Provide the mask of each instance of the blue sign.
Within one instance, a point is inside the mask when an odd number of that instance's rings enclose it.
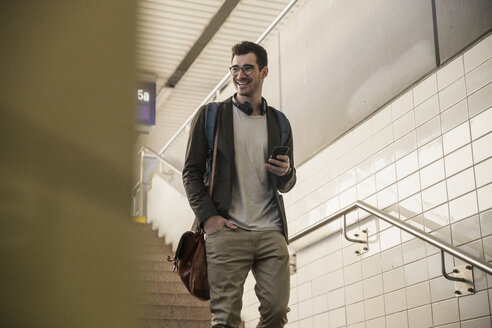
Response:
[[[155,82],[139,82],[137,90],[137,120],[139,124],[146,125],[155,126],[155,106],[156,90],[156,86]]]

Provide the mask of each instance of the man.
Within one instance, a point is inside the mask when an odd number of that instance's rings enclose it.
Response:
[[[208,273],[210,289],[210,305],[213,327],[237,328],[241,321],[240,314],[242,306],[243,285],[251,269],[256,280],[255,292],[260,302],[259,310],[261,317],[257,327],[272,328],[283,327],[287,321],[288,302],[290,293],[289,256],[287,248],[287,225],[282,197],[277,191],[285,193],[293,187],[296,181],[293,157],[292,133],[287,120],[288,134],[286,144],[289,148],[287,155],[278,155],[276,160],[269,156],[275,147],[281,144],[281,130],[276,110],[268,106],[262,95],[262,84],[268,73],[267,53],[264,48],[252,42],[244,41],[232,47],[232,64],[230,70],[237,93],[220,104],[221,114],[217,151],[215,176],[212,199],[208,195],[204,179],[206,168],[208,148],[205,132],[205,106],[200,109],[192,122],[187,148],[183,176],[184,186],[191,206],[201,227],[205,229]]]

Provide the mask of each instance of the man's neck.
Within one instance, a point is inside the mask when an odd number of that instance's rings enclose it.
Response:
[[[261,95],[250,97],[241,96],[237,94],[236,95],[236,99],[239,103],[243,103],[247,102],[252,106],[253,110],[252,116],[253,115],[261,115]]]

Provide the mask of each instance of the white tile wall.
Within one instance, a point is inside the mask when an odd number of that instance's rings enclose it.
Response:
[[[492,128],[489,123],[492,121],[492,109],[489,108],[489,109],[471,119],[470,121],[472,133],[472,139],[474,140],[488,133],[492,130]]]
[[[437,95],[435,95],[430,98],[415,108],[415,120],[416,126],[419,126],[431,118],[439,114],[440,109],[439,108],[439,100]]]
[[[444,157],[445,162],[445,166],[446,176],[449,177],[462,170],[469,167],[473,164],[473,160],[472,151],[471,145],[466,145],[466,146]]]
[[[420,188],[424,189],[444,179],[444,173],[445,175],[444,167],[444,163],[443,159],[441,159],[423,168],[420,172]],[[448,185],[448,196],[451,198],[449,195],[449,182]]]
[[[419,239],[413,239],[403,244],[402,247],[403,256],[403,260],[405,264],[413,262],[423,258],[426,257],[426,251],[425,242]]]
[[[405,286],[405,277],[403,267],[400,267],[393,270],[384,273],[383,276],[383,284],[384,292],[387,293],[396,290]]]
[[[414,108],[413,99],[413,94],[412,89],[401,96],[396,100],[393,103],[391,107],[393,121],[397,120],[400,117],[409,111]]]
[[[418,85],[413,89],[414,105],[416,106],[433,95],[437,92],[437,79],[436,74],[431,74],[430,76],[425,79]]]
[[[403,265],[403,260],[401,246],[397,246],[383,252],[381,252],[381,264],[383,272],[397,268]]]
[[[365,279],[376,275],[381,273],[382,264],[380,255],[379,253],[375,255],[368,257],[363,260],[362,261],[362,266],[363,278]]]
[[[449,202],[450,219],[452,223],[453,222],[457,221],[477,213],[477,198],[476,193],[477,192],[473,191]]]
[[[345,300],[344,288],[339,288],[328,293],[328,308],[329,310],[333,310],[341,307],[345,305],[345,303],[344,298]]]
[[[449,85],[464,75],[464,71],[463,56],[460,56],[455,59],[440,69],[437,73],[438,85],[438,89],[441,90]]]
[[[362,281],[349,285],[345,285],[345,300],[346,304],[351,304],[362,301],[364,298]]]
[[[462,77],[444,89],[439,92],[439,98],[440,110],[443,111],[447,109],[451,106],[455,104],[466,97],[466,92],[465,79]]]
[[[460,245],[468,243],[477,239],[481,237],[480,230],[475,228],[479,226],[479,217],[476,215],[469,218],[463,220],[451,225],[452,236],[453,244]]]
[[[396,159],[398,159],[416,149],[417,149],[416,135],[416,131],[412,131],[398,140],[394,143],[394,155]],[[393,144],[388,147],[393,147]],[[390,162],[393,161],[392,157]],[[375,169],[380,169],[381,167],[377,168]]]
[[[373,297],[375,298],[366,299],[364,302],[366,318],[366,320],[369,320],[383,316],[385,313],[384,300],[383,296]]]
[[[474,163],[478,163],[483,160],[491,156],[492,156],[492,147],[490,147],[490,142],[492,142],[492,133],[489,133],[481,138],[474,141],[473,141],[472,145],[473,153]]]
[[[364,302],[358,302],[360,303],[351,304],[346,307],[347,324],[352,324],[366,320],[365,319],[365,315]]]
[[[345,326],[346,322],[346,312],[345,308],[340,308],[329,312],[329,318],[330,322],[329,323],[329,327],[335,327],[333,328]]]
[[[425,230],[429,232],[437,230],[449,224],[449,207],[447,203],[443,204],[430,210],[424,213],[424,222]]]
[[[409,310],[408,312],[409,328],[421,328],[432,327],[432,310],[430,305],[427,305],[422,307]]]
[[[460,318],[463,320],[485,316],[490,314],[490,309],[488,305],[488,295],[486,290],[477,293],[469,297],[462,297],[458,299],[459,303],[460,314]]]
[[[322,313],[313,317],[313,328],[322,328],[326,327],[328,322],[329,322],[329,317],[327,312],[323,313]]]
[[[488,210],[489,211],[482,212],[480,215],[481,229],[482,237],[484,237],[492,234],[492,211]]]
[[[416,262],[411,263],[404,266],[405,277],[406,287],[423,281],[428,280],[429,277],[427,263],[426,259],[423,259]]]
[[[386,312],[387,314],[391,314],[397,312],[399,312],[405,310],[407,306],[406,303],[406,293],[405,289],[400,289],[398,290],[393,292],[387,293],[384,295],[384,300]]]
[[[480,211],[484,211],[490,208],[492,208],[492,184],[483,187],[477,190],[478,194],[478,206]]]
[[[474,93],[468,96],[468,100],[469,110],[470,116],[474,116],[482,111],[488,109],[492,104],[492,83],[490,83],[485,86]]]
[[[438,328],[459,328],[461,327],[459,323],[454,323],[452,324],[439,326]]]
[[[464,99],[449,108],[441,114],[441,118],[442,132],[444,133],[448,131],[462,123],[467,120],[468,116],[468,107],[466,99]]]
[[[414,129],[415,129],[416,124],[416,120],[414,110],[411,110],[393,122],[393,135],[395,140],[398,139]],[[418,112],[418,114],[425,112],[425,108]],[[438,99],[434,97],[430,99],[436,99],[436,104]],[[420,116],[417,117],[420,118]]]
[[[436,326],[447,324],[459,321],[459,312],[457,298],[453,298],[445,301],[437,302],[432,304],[433,316],[433,324]]]
[[[384,317],[382,317],[375,319],[366,321],[366,328],[386,328],[386,324],[385,319]]]
[[[470,133],[469,124],[470,123],[466,122],[448,132],[443,135],[443,141],[444,153],[447,154],[461,147],[470,142]]]
[[[427,189],[422,191],[423,210],[426,211],[439,205],[447,201],[446,187],[446,183],[443,181]]]
[[[285,197],[291,236],[356,200],[363,200],[483,259],[492,260],[492,34],[429,76],[341,138],[299,168],[297,186]],[[475,269],[476,295],[457,298],[454,294],[454,284],[441,276],[441,257],[438,249],[380,220],[358,211],[348,217],[349,222],[358,224],[348,230],[356,231],[368,226],[370,235],[369,252],[362,256],[355,255],[352,244],[336,233],[297,253],[297,273],[292,276],[289,321],[288,328],[337,327],[395,328],[414,327],[468,328],[491,327],[492,301],[492,277]],[[245,289],[243,316],[247,328],[256,326],[258,314],[254,294],[254,279],[248,278]],[[461,261],[446,254],[446,268],[448,272]],[[332,232],[340,228],[340,220],[335,220],[329,226]]]
[[[440,116],[435,116],[435,117],[424,123],[424,124],[417,128],[417,143],[418,147],[422,146],[431,140],[435,139],[435,138],[441,134],[441,127]]]
[[[404,311],[393,314],[387,315],[386,318],[386,327],[391,327],[408,328],[408,318],[407,311]]]
[[[401,201],[399,204],[399,209],[400,219],[402,220],[406,220],[412,218],[421,213],[422,213],[422,200],[421,195],[422,194],[418,193],[406,199]]]
[[[443,156],[443,140],[440,136],[434,140],[423,146],[418,149],[419,163],[420,167],[423,167],[436,160]]]
[[[407,301],[407,305],[409,309],[421,306],[427,304],[431,304],[430,291],[430,286],[428,281],[418,284],[413,285],[406,288]]]
[[[469,50],[463,54],[464,62],[465,72],[468,72],[487,60],[492,56],[492,38],[489,36],[477,44]]]
[[[482,318],[469,320],[467,321],[463,321],[461,325],[462,328],[479,328],[483,327],[488,328],[492,327],[491,320],[491,318],[489,317],[484,317]]]
[[[475,176],[473,168],[469,168],[447,179],[447,183],[448,197],[450,199],[454,199],[474,189],[475,189]]]
[[[371,120],[372,130],[373,135],[377,134],[380,130],[387,126],[392,122],[391,111],[391,107],[389,106],[380,111],[376,114],[375,114]]]
[[[471,71],[466,75],[466,85],[468,94],[471,94],[479,89],[484,86],[492,80],[492,60],[488,58],[488,60]]]
[[[375,150],[375,154],[373,157],[373,167],[374,171],[378,171],[394,161],[395,155],[395,149],[393,145],[393,144],[390,145],[377,152]]]
[[[389,125],[384,128],[376,133],[373,138],[374,144],[374,151],[378,151],[382,149],[386,146],[393,142],[393,132],[392,127],[393,126]]]

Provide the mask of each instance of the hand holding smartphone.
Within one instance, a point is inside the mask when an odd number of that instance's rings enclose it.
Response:
[[[287,155],[289,150],[289,147],[287,146],[278,146],[276,147],[275,147],[270,157],[274,159],[277,159],[277,156],[280,155]],[[279,166],[274,164],[272,164],[274,163],[270,163],[268,164],[275,166]]]

